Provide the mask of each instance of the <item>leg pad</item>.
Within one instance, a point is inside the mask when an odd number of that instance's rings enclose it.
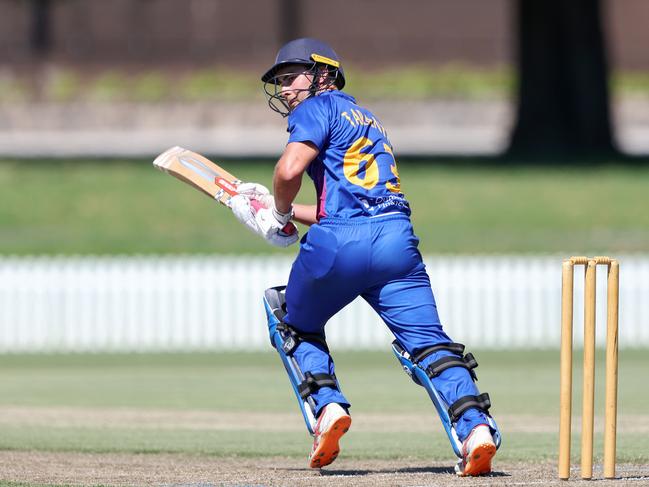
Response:
[[[425,369],[430,379],[437,377],[444,371],[452,367],[461,367],[467,369],[475,382],[477,378],[473,369],[479,366],[472,353],[468,353],[462,357],[450,356],[442,357],[429,365]]]
[[[316,404],[311,395],[322,387],[330,387],[339,391],[339,386],[335,376],[327,374],[313,374],[309,371],[303,372],[293,354],[298,345],[302,341],[320,344],[329,352],[323,335],[301,333],[282,321],[287,314],[284,295],[285,287],[280,286],[267,289],[264,294],[264,304],[268,321],[269,335],[272,346],[276,349],[288,374],[290,382],[296,397],[309,433],[313,436],[316,422]]]
[[[338,390],[338,384],[335,376],[323,373],[317,374],[313,374],[310,372],[306,372],[304,381],[298,386],[298,393],[303,400],[322,387],[330,387]]]
[[[396,339],[392,345],[392,349],[404,370],[412,379],[417,384],[425,388],[435,407],[454,451],[458,457],[462,459],[462,444],[456,432],[455,425],[464,412],[470,408],[476,408],[481,410],[485,413],[497,447],[500,445],[501,438],[497,425],[487,412],[491,404],[487,392],[476,396],[466,396],[459,399],[450,406],[443,400],[432,382],[432,378],[436,377],[445,370],[452,367],[462,367],[470,371],[473,380],[477,380],[473,369],[478,366],[472,354],[463,355],[464,351],[464,345],[454,343],[437,345],[427,348],[416,355],[414,360]],[[432,363],[425,369],[420,365],[420,361],[432,353],[443,350],[449,351],[461,357],[451,356],[443,357]]]
[[[448,409],[448,414],[452,423],[457,422],[465,411],[471,408],[476,408],[481,410],[488,415],[488,410],[491,406],[490,398],[487,392],[476,396],[475,395],[465,396],[460,398],[451,405]]]

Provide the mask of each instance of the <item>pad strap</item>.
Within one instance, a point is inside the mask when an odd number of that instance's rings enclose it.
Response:
[[[457,343],[446,343],[432,346],[424,349],[412,357],[413,363],[418,363],[426,357],[431,354],[441,350],[449,351],[458,355],[463,355],[465,347],[463,344]]]
[[[329,353],[329,351],[324,335],[307,333],[300,332],[282,321],[275,328],[281,333],[283,340],[282,349],[286,355],[291,355],[301,341],[311,342],[315,342],[323,346],[326,352]]]
[[[305,379],[298,387],[298,392],[301,398],[304,400],[322,387],[329,387],[338,390],[338,385],[334,375],[323,373],[313,374],[310,372],[305,372]]]
[[[488,414],[488,410],[491,406],[490,398],[488,393],[483,393],[477,396],[470,395],[462,397],[453,403],[448,409],[448,413],[450,418],[453,423],[457,422],[464,412],[471,408],[476,408]]]
[[[428,377],[432,379],[440,375],[444,371],[453,367],[461,367],[467,369],[474,381],[477,381],[477,377],[473,369],[477,367],[478,364],[472,353],[467,353],[464,357],[448,356],[443,357],[428,365],[426,369]]]

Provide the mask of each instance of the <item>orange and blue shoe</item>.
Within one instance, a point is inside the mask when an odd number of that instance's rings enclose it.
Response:
[[[321,413],[314,429],[314,441],[312,451],[309,458],[309,466],[312,468],[320,468],[330,464],[336,459],[340,451],[339,442],[340,438],[347,432],[351,424],[351,416],[338,403],[331,403],[326,405]]]
[[[496,453],[496,447],[489,426],[482,424],[475,427],[463,443],[462,452],[462,456],[455,468],[456,474],[460,476],[475,476],[487,474],[491,472],[491,462]]]

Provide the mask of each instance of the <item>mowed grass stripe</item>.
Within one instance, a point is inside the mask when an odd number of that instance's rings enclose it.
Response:
[[[299,411],[274,412],[181,410],[110,408],[47,407],[0,406],[0,428],[17,426],[34,427],[69,428],[175,430],[217,431],[304,432],[304,425]],[[439,419],[431,407],[430,411],[418,413],[376,413],[364,411],[353,415],[353,431],[358,432],[403,432],[432,433],[440,428]],[[498,414],[498,423],[503,431],[510,433],[547,433],[557,430],[556,417],[526,414]],[[649,415],[618,415],[617,430],[620,434],[635,433],[649,433]],[[597,416],[595,424],[595,432],[603,432],[604,418]],[[578,415],[575,420],[581,421]]]
[[[281,456],[306,458],[312,442],[306,431],[280,432],[241,430],[216,431],[212,430],[123,428],[33,427],[3,425],[0,429],[0,450],[63,451],[97,453],[119,452],[124,453],[183,453],[222,456],[266,457]],[[375,432],[351,430],[342,440],[343,451],[346,458],[414,458],[436,460],[452,459],[454,454],[441,428],[436,431]],[[556,458],[558,435],[552,432],[540,433],[506,432],[498,457],[505,461],[539,461]],[[649,461],[649,436],[645,433],[626,433],[618,438],[618,462],[645,463]],[[600,463],[603,452],[602,434],[595,434],[595,461]],[[573,438],[573,451],[578,457],[580,436],[576,433]]]
[[[0,357],[0,411],[22,414],[63,411],[50,422],[0,421],[0,449],[108,452],[180,452],[226,456],[305,456],[310,441],[278,357],[273,354],[214,354],[54,355],[7,355]],[[335,352],[338,374],[360,425],[345,437],[345,453],[358,458],[414,457],[446,459],[452,454],[437,417],[423,389],[412,384],[387,352]],[[492,396],[494,418],[501,419],[505,438],[501,454],[505,459],[536,461],[556,456],[558,409],[558,351],[527,351],[511,352],[473,350],[480,364],[478,386]],[[620,430],[618,449],[620,461],[647,462],[649,453],[646,408],[649,391],[637,387],[637,380],[646,370],[646,350],[622,350],[620,356]],[[179,418],[199,415],[198,426],[221,414],[244,425],[224,428],[199,427],[172,420],[176,412]],[[599,353],[597,415],[601,415],[603,364]],[[159,413],[158,421],[165,425],[138,424],[138,418]],[[575,373],[575,415],[580,414],[579,373]],[[597,432],[596,455],[601,455],[601,434]],[[579,433],[576,418],[573,442],[578,445]],[[101,422],[102,410],[111,421]],[[381,427],[380,421],[394,422],[388,427]],[[74,409],[80,413],[74,422]],[[120,425],[119,417],[129,419]],[[288,422],[285,428],[276,422]]]
[[[279,358],[273,351],[268,353],[118,354],[0,355],[0,406],[107,408],[132,408],[173,410],[242,411],[277,413],[297,410],[297,405]],[[559,350],[488,351],[468,346],[478,360],[478,386],[491,394],[494,414],[527,414],[543,416],[558,415],[559,391]],[[430,411],[432,406],[424,390],[407,377],[390,351],[334,352],[336,372],[344,392],[353,404],[353,412],[382,414],[386,412],[416,414]],[[642,349],[622,349],[619,361],[619,414],[624,415],[644,415],[649,401],[649,390],[637,387],[637,377],[643,377],[647,369],[647,351]],[[603,403],[604,353],[597,353],[596,372],[596,404],[598,415]],[[574,359],[575,412],[580,411],[581,354],[576,351]]]
[[[486,165],[460,166],[404,162],[399,167],[403,189],[411,203],[416,232],[421,238],[420,248],[425,253],[498,253],[519,252],[604,253],[649,252],[649,192],[649,167],[631,167],[618,165],[591,167],[513,167]],[[197,192],[153,168],[150,161],[6,161],[0,161],[0,254],[233,253],[280,253],[292,256],[294,249],[273,249],[236,222],[227,211]],[[223,164],[241,179],[271,184],[272,162],[229,161]],[[306,177],[298,201],[305,203],[314,201],[314,190]]]

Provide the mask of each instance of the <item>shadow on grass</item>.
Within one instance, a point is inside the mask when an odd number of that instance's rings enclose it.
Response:
[[[454,467],[443,467],[427,466],[425,467],[407,467],[391,469],[332,469],[320,470],[320,475],[325,477],[330,476],[363,476],[377,474],[423,474],[427,473],[434,474],[444,474],[455,475]],[[493,472],[488,475],[481,476],[485,478],[500,477],[510,477],[510,474],[503,472]],[[282,470],[291,471],[312,471],[312,469],[306,468],[287,468]]]

